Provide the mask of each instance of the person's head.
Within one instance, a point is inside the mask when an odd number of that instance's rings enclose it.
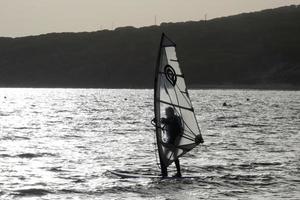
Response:
[[[174,109],[172,107],[168,107],[165,109],[165,113],[167,117],[171,117],[174,116]]]

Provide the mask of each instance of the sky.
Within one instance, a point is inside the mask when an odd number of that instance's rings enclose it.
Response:
[[[132,26],[137,27],[148,26],[164,22],[173,22],[196,21],[203,20],[206,14],[207,19],[249,12],[295,4],[300,6],[300,0],[0,0],[0,37],[17,37],[43,34],[53,32],[72,32],[95,31],[105,29],[112,29],[123,26]]]

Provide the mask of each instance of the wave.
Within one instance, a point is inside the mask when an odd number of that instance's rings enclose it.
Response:
[[[220,177],[222,179],[229,180],[233,181],[231,180],[240,181],[252,181],[257,179],[258,177],[258,175],[244,174],[237,175],[233,174],[227,174],[225,175],[224,175]]]
[[[55,154],[49,153],[20,153],[22,154],[18,154],[13,157],[25,158],[32,159],[30,158],[43,157],[52,156],[56,156]]]
[[[5,154],[0,154],[0,158],[4,158],[11,157],[11,155]]]
[[[241,123],[240,124],[236,124],[226,125],[225,127],[230,128],[234,128],[249,127],[265,127],[268,125],[260,124],[245,123]]]
[[[55,113],[59,113],[70,112],[70,110],[56,110]]]
[[[31,127],[15,127],[12,129],[21,130],[30,130],[35,129],[39,129],[41,128]]]
[[[238,128],[240,126],[236,124],[231,124],[233,125],[227,125],[224,127],[229,128]]]
[[[270,166],[275,166],[282,165],[282,163],[278,162],[252,162],[254,163],[249,163],[237,164],[233,164],[230,166],[235,167],[239,168],[237,169],[242,169],[242,170],[246,169],[257,168],[255,167]]]
[[[219,172],[224,173],[230,171],[240,169],[238,170],[242,170],[253,169],[259,167],[275,166],[279,166],[283,164],[279,162],[254,162],[252,163],[232,164],[228,165],[206,165],[201,167],[201,169],[207,172]],[[249,175],[248,178],[251,176],[258,176],[256,175]],[[196,173],[199,170],[195,170]],[[229,174],[228,176],[230,176]]]
[[[93,190],[95,191],[87,190],[69,189],[62,189],[57,191],[57,193],[68,194],[80,194],[93,195],[97,195],[97,196],[109,193],[112,194],[119,194],[125,192],[139,192],[139,190],[135,188],[137,187],[135,186],[111,186],[113,187],[106,188],[99,190]]]
[[[273,153],[280,153],[287,152],[287,150],[282,148],[283,149],[270,148],[272,149],[266,150],[266,152]],[[292,150],[289,151],[292,152]]]
[[[164,182],[156,182],[156,184],[155,185],[151,185],[151,184],[143,186],[144,185],[127,186],[125,187],[115,186],[111,188],[103,190],[102,192],[107,193],[113,193],[111,194],[119,193],[123,193],[125,192],[130,193],[134,193],[139,194],[143,197],[152,196],[153,194],[153,190],[151,189],[161,188],[157,186],[158,183],[162,184]]]
[[[221,117],[217,117],[216,120],[217,121],[223,121],[231,119],[237,119],[241,117],[237,116],[219,116]]]
[[[222,165],[204,165],[206,166],[202,166],[201,169],[207,171],[207,172],[218,171],[222,171],[229,170],[230,168],[230,166]]]
[[[81,190],[69,189],[63,189],[58,192],[69,194],[88,194],[92,192],[90,192]]]
[[[19,140],[17,139],[24,140],[30,140],[30,138],[29,137],[19,136],[2,136],[4,137],[0,138],[2,140]]]
[[[2,112],[0,112],[0,116],[9,116],[10,114]]]
[[[277,162],[255,162],[251,163],[251,165],[256,166],[273,166],[280,165],[283,163]]]
[[[64,134],[66,135],[62,135],[61,138],[82,138],[82,136],[81,135],[69,134]],[[82,130],[78,128],[76,128],[71,129],[75,132],[79,132]]]
[[[239,124],[246,127],[265,127],[269,125],[263,124],[259,124],[245,123],[243,123]]]
[[[48,169],[48,171],[55,172],[62,172],[67,170],[64,170],[60,167],[52,167]]]
[[[31,188],[27,189],[21,189],[13,191],[13,195],[18,196],[42,196],[53,193],[52,191],[46,189],[34,188]]]

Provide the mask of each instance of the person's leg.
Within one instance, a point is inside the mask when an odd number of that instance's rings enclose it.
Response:
[[[180,166],[179,159],[176,159],[175,162],[176,168],[177,170],[176,177],[181,177],[182,176],[181,173]]]
[[[166,168],[164,164],[162,164],[161,167],[162,177],[168,177],[168,175],[167,166]]]

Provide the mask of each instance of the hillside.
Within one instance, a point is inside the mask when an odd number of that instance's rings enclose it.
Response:
[[[300,6],[289,6],[252,13],[248,13],[205,21],[177,23],[163,23],[159,26],[153,26],[140,28],[128,27],[118,28],[113,31],[105,30],[95,32],[71,33],[54,33],[36,36],[17,38],[0,38],[0,87],[94,87],[151,88],[153,84],[153,75],[161,32],[164,32],[177,43],[177,51],[180,62],[187,79],[188,85],[195,87],[222,87],[228,85],[232,87],[240,87],[244,84],[248,87],[262,87],[270,85],[275,88],[282,85],[293,88],[300,88]]]

